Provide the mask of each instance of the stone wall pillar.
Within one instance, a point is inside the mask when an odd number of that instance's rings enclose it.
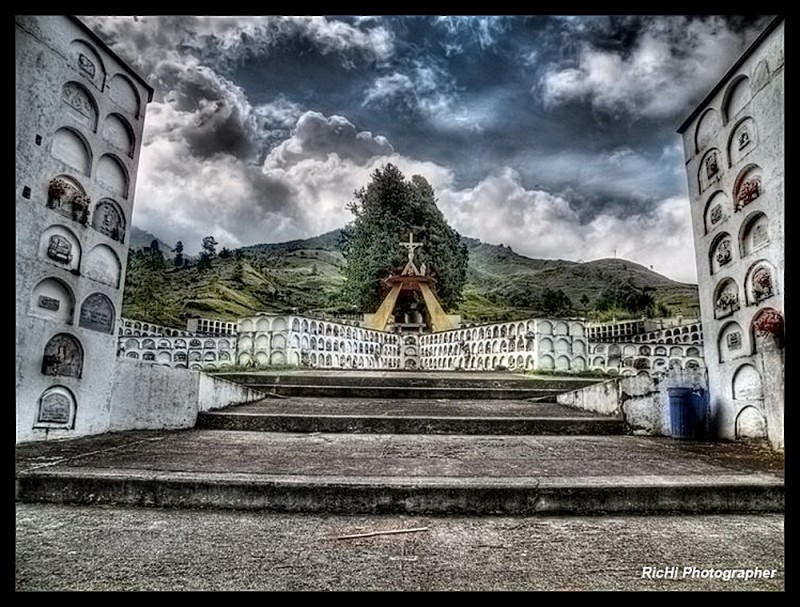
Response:
[[[760,361],[764,401],[764,407],[767,424],[767,437],[773,449],[784,449],[784,350],[777,338],[772,335],[756,335],[757,349]]]

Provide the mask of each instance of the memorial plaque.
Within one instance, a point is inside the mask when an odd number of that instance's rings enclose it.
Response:
[[[72,419],[73,405],[72,399],[66,394],[60,391],[49,391],[44,394],[40,400],[37,422],[42,423],[66,425],[70,424]]]
[[[734,332],[727,335],[726,339],[727,341],[727,345],[729,350],[736,350],[741,348],[742,346],[741,334],[738,332]]]
[[[721,205],[718,204],[712,209],[710,217],[712,225],[718,223],[722,218],[722,214],[723,210]]]
[[[63,263],[70,263],[72,260],[72,245],[66,237],[57,234],[50,236],[47,251],[47,256],[55,261]]]
[[[60,306],[60,300],[53,298],[47,296],[41,295],[38,302],[39,307],[46,309],[55,311],[59,310]]]
[[[106,296],[96,293],[89,296],[85,301],[81,309],[79,325],[85,328],[106,333],[113,334],[114,324],[114,309],[109,299]]]
[[[93,130],[96,118],[96,111],[87,93],[78,85],[72,83],[68,83],[63,87],[62,94],[62,100],[75,111],[72,115],[80,122]]]
[[[107,201],[100,201],[95,209],[92,219],[92,227],[103,234],[117,241],[122,241],[124,233],[122,218],[117,208],[111,203]]]
[[[96,70],[94,63],[85,55],[81,53],[79,56],[79,65],[80,69],[88,74],[91,78],[95,78]]]
[[[45,346],[41,370],[42,374],[56,376],[81,377],[83,358],[82,349],[77,339],[67,334],[57,334]]]

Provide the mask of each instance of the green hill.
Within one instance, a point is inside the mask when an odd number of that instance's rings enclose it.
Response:
[[[195,316],[231,320],[260,312],[295,312],[355,317],[360,311],[350,309],[337,301],[336,294],[343,281],[341,270],[344,262],[339,245],[340,231],[336,230],[309,239],[249,246],[218,256],[208,268],[190,267],[174,268],[171,259],[138,250],[130,253],[122,312],[123,316],[182,328],[187,318]],[[563,315],[622,318],[633,314],[622,307],[607,304],[611,292],[647,292],[653,297],[656,312],[665,315],[699,316],[697,286],[673,281],[636,263],[621,259],[604,259],[581,263],[564,260],[531,259],[516,253],[508,247],[490,244],[464,237],[469,253],[468,279],[459,308],[452,311],[468,322],[515,319],[540,315]],[[155,237],[147,232],[145,239]]]

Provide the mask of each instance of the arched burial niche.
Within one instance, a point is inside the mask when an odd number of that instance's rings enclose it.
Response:
[[[124,243],[125,229],[125,217],[123,212],[119,205],[114,201],[110,199],[105,199],[98,202],[92,214],[92,228],[114,240]]]
[[[102,91],[105,82],[106,72],[104,65],[101,58],[91,45],[82,40],[76,39],[71,42],[69,49],[69,53],[73,66],[83,78],[87,80],[96,88]]]
[[[710,250],[710,256],[709,263],[711,274],[715,274],[723,267],[731,263],[733,259],[733,251],[732,240],[729,234],[723,232],[713,240]]]
[[[752,73],[751,94],[753,94],[768,84],[770,77],[770,71],[768,63],[766,59],[763,59],[758,62]]]
[[[752,118],[747,117],[739,121],[739,122],[732,132],[728,144],[728,154],[729,166],[733,166],[737,164],[755,148],[757,143],[757,135],[755,122]]]
[[[712,148],[705,153],[700,163],[698,170],[698,182],[699,192],[704,192],[720,180],[722,173],[722,166],[720,150]]]
[[[121,162],[115,157],[109,154],[105,154],[99,159],[97,167],[97,181],[113,194],[125,198],[128,196],[128,184],[129,184],[127,172]]]
[[[72,429],[75,421],[77,402],[73,393],[64,386],[56,385],[48,388],[43,392],[38,401],[37,413],[33,428],[49,428]]]
[[[135,88],[128,78],[120,74],[116,74],[111,78],[109,86],[111,99],[124,110],[130,113],[133,117],[138,119],[140,114],[140,103],[139,96]]]
[[[711,195],[707,203],[704,215],[704,222],[706,235],[711,232],[721,225],[724,221],[728,219],[730,212],[730,204],[726,195],[720,189]]]
[[[104,333],[113,334],[115,322],[115,313],[113,305],[109,298],[101,293],[93,293],[86,298],[81,307],[79,325],[84,328]]]
[[[111,114],[106,117],[103,126],[102,133],[103,139],[121,152],[130,157],[133,157],[134,143],[135,137],[132,129],[126,120],[121,116],[117,114]]]
[[[762,248],[769,244],[770,239],[769,230],[769,224],[767,216],[761,212],[757,212],[750,215],[742,224],[740,235],[740,244],[741,256],[745,257]]]
[[[714,294],[714,316],[718,319],[724,318],[731,315],[741,308],[739,293],[739,289],[737,284],[732,278],[726,278],[719,283],[716,288]]]
[[[45,230],[40,238],[38,253],[39,258],[49,263],[73,272],[78,272],[81,260],[81,248],[78,238],[66,227],[59,225],[52,225]]]
[[[722,125],[719,114],[714,108],[709,108],[703,114],[697,124],[695,135],[695,152],[699,153],[703,151],[713,139],[715,135]]]
[[[54,135],[51,150],[51,155],[62,162],[67,166],[72,168],[87,176],[90,175],[92,158],[91,148],[81,135],[75,130],[67,127],[63,127],[58,129]]]
[[[84,273],[86,277],[101,283],[117,288],[119,287],[121,271],[121,264],[116,254],[109,246],[100,244],[96,246],[87,254],[84,269]]]
[[[750,100],[750,89],[749,80],[745,75],[740,75],[732,79],[725,93],[722,104],[724,123],[726,124],[736,117],[738,114]]]
[[[66,175],[60,175],[50,180],[48,186],[47,207],[84,225],[88,222],[90,200],[82,186],[77,180]]]
[[[780,312],[772,308],[764,308],[755,316],[751,325],[751,334],[754,346],[754,352],[763,352],[770,344],[781,349],[784,345],[784,319]]]
[[[761,260],[752,265],[746,277],[746,284],[747,304],[753,305],[771,297],[777,293],[774,268],[765,260]]]
[[[719,334],[718,341],[718,348],[720,364],[739,357],[749,355],[749,348],[746,347],[745,340],[745,336],[739,323],[735,322],[728,322],[722,329]]]
[[[81,85],[75,82],[66,82],[62,88],[62,101],[66,106],[66,114],[78,123],[92,132],[96,132],[98,119],[98,112],[96,104],[90,93]]]
[[[74,297],[70,288],[61,280],[54,278],[46,278],[37,284],[33,290],[29,310],[35,316],[66,324],[72,324],[75,304]]]
[[[732,386],[732,394],[734,400],[758,400],[763,399],[763,387],[761,375],[753,365],[748,363],[740,366],[733,375]]]
[[[734,210],[738,212],[759,198],[763,193],[763,181],[761,168],[756,165],[749,165],[741,172],[736,180],[734,188]]]
[[[77,338],[67,333],[59,333],[51,338],[45,346],[42,361],[41,374],[51,376],[60,376],[80,378],[82,373],[84,355],[82,346]]]

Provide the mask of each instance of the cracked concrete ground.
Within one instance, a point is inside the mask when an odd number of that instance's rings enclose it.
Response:
[[[784,515],[603,516],[599,517],[512,517],[360,516],[285,514],[34,504],[17,504],[15,591],[580,591],[603,590],[638,591],[785,591]],[[745,580],[712,578],[647,579],[643,567],[673,567],[723,570],[749,568],[776,570],[775,577]],[[334,538],[359,533],[420,528],[424,531],[348,539]]]

